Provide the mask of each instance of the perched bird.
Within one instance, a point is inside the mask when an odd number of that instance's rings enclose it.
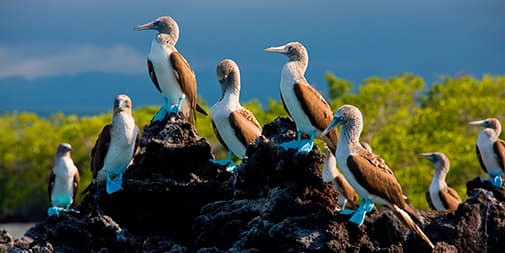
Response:
[[[358,203],[358,195],[342,174],[338,172],[336,159],[334,154],[328,147],[326,150],[326,156],[323,168],[323,181],[328,182],[332,181],[335,190],[338,194],[338,204],[340,207],[339,211],[343,211],[347,207],[352,209],[357,207]]]
[[[435,167],[435,173],[428,191],[426,193],[426,198],[430,207],[435,210],[439,211],[448,210],[456,210],[461,202],[461,200],[456,191],[448,186],[445,180],[450,167],[450,163],[448,159],[445,154],[438,152],[434,152],[432,153],[422,153],[421,155],[426,159],[434,163]]]
[[[297,140],[292,142],[285,143],[282,145],[285,149],[292,148],[298,149],[298,153],[308,153],[312,149],[314,142],[314,137],[322,138],[327,144],[332,151],[334,151],[338,141],[338,133],[336,129],[330,131],[329,135],[325,136],[319,135],[328,125],[333,118],[330,106],[317,90],[312,87],[307,81],[304,76],[308,63],[308,55],[304,46],[298,42],[292,42],[279,47],[271,47],[264,50],[268,52],[274,52],[283,54],[288,57],[288,61],[284,66],[281,73],[280,87],[281,99],[287,112],[294,121],[297,129]],[[302,140],[302,134],[306,134],[310,136],[310,140]]]
[[[483,170],[490,176],[489,180],[494,187],[501,188],[503,184],[502,176],[505,170],[505,142],[499,138],[501,131],[501,123],[495,118],[490,118],[483,120],[470,122],[469,124],[484,127],[484,129],[479,132],[477,140],[476,149],[478,159]]]
[[[242,159],[246,156],[246,149],[248,144],[254,142],[257,137],[261,135],[262,130],[261,126],[251,112],[241,106],[239,101],[240,91],[240,72],[236,63],[229,59],[225,59],[218,64],[217,69],[217,78],[221,86],[221,95],[218,101],[211,107],[211,115],[213,128],[216,135],[221,144],[229,151],[227,160],[216,162],[222,165],[229,165],[227,170],[232,171],[237,166],[231,161],[232,153]]]
[[[71,145],[67,143],[58,144],[55,160],[55,165],[52,169],[49,181],[48,188],[49,200],[52,206],[48,211],[49,216],[58,215],[62,210],[69,211],[72,204],[75,203],[75,197],[79,186],[80,178],[79,172],[72,159],[70,153],[72,150]]]
[[[359,142],[359,138],[363,128],[363,120],[361,112],[357,107],[350,105],[342,105],[336,112],[329,126],[321,134],[325,134],[338,125],[342,125],[336,152],[337,163],[345,177],[358,194],[361,200],[360,205],[349,221],[361,225],[366,214],[369,210],[372,202],[380,205],[384,205],[390,208],[404,221],[409,228],[415,232],[432,248],[434,247],[430,240],[418,226],[415,222],[419,222],[419,218],[416,212],[406,203],[402,189],[392,171],[378,155],[368,151],[361,146]]]
[[[167,114],[182,112],[183,118],[191,122],[196,118],[195,109],[206,116],[207,114],[203,108],[197,104],[197,87],[195,75],[193,71],[183,56],[177,50],[175,46],[179,37],[179,28],[175,20],[168,16],[163,16],[151,22],[135,27],[134,30],[145,30],[150,29],[158,31],[158,33],[153,40],[147,62],[148,70],[151,79],[158,91],[162,93],[164,100],[164,105],[154,117],[152,121],[163,120]]]
[[[129,165],[135,153],[137,147],[139,136],[139,131],[132,116],[132,101],[127,95],[121,94],[115,97],[113,105],[113,110],[112,123],[105,126],[100,133],[91,153],[91,170],[95,182],[100,184],[106,181],[106,191],[110,194],[121,189],[122,181],[122,175]]]

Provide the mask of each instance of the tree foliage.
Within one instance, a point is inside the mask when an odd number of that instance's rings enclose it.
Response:
[[[494,117],[505,120],[505,76],[484,75],[480,81],[468,76],[456,78],[446,77],[428,87],[422,78],[409,74],[404,74],[387,79],[373,77],[366,80],[355,89],[351,83],[327,72],[328,93],[333,111],[343,104],[353,104],[360,108],[364,117],[364,129],[361,139],[371,144],[374,152],[382,156],[396,175],[411,203],[419,209],[428,208],[424,195],[429,186],[434,171],[432,164],[418,155],[419,153],[439,151],[445,153],[451,161],[451,169],[447,178],[448,184],[456,189],[461,197],[465,196],[465,182],[479,175],[487,177],[480,168],[475,152],[475,143],[477,134],[480,129],[466,124],[470,121]],[[45,118],[40,117],[33,113],[8,113],[0,116],[0,214],[24,216],[37,214],[42,215],[48,205],[47,182],[58,143],[67,142],[73,146],[72,158],[81,172],[81,191],[90,183],[91,177],[89,169],[90,153],[99,132],[103,126],[111,121],[111,114],[107,113],[90,117],[82,117],[57,113]],[[242,104],[254,113],[261,124],[267,124],[277,117],[287,115],[279,101],[270,100],[265,107],[256,99]],[[198,115],[196,126],[201,136],[205,137],[212,146],[213,151],[217,158],[225,158],[226,152],[214,135],[209,117]],[[147,124],[158,108],[144,107],[134,110],[134,116],[140,128]],[[210,112],[204,100],[199,102]]]

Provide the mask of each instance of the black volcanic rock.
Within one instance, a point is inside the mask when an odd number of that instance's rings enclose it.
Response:
[[[331,184],[322,182],[320,166],[325,159],[317,147],[307,154],[298,154],[293,150],[284,150],[277,144],[295,138],[296,132],[293,122],[286,118],[278,118],[263,128],[263,135],[247,147],[247,157],[232,175],[209,161],[213,156],[208,144],[189,123],[177,119],[166,124],[157,122],[145,127],[141,142],[142,150],[136,157],[124,176],[123,190],[111,195],[105,194],[103,188],[93,189],[80,206],[81,213],[68,213],[56,218],[50,218],[29,230],[27,234],[33,241],[15,240],[6,233],[0,234],[0,252],[10,249],[20,253],[30,248],[35,252],[134,252],[431,252],[425,242],[407,228],[399,218],[389,209],[380,207],[373,210],[360,227],[348,222],[348,217],[335,212],[337,195]],[[418,211],[424,222],[421,227],[436,246],[433,252],[502,252],[505,247],[505,207],[503,189],[496,189],[477,178],[468,182],[468,199],[453,212]]]

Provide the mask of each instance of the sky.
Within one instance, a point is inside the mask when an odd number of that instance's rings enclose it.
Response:
[[[166,15],[171,16],[179,23],[180,37],[176,47],[196,72],[199,94],[210,106],[217,101],[220,91],[215,72],[216,66],[222,59],[229,58],[235,60],[240,68],[242,81],[241,101],[279,99],[280,72],[287,59],[284,55],[265,53],[264,49],[271,46],[279,46],[292,41],[301,41],[309,52],[309,64],[306,74],[307,80],[322,92],[326,91],[325,72],[331,72],[358,85],[367,78],[374,76],[388,78],[406,72],[422,76],[429,85],[441,77],[469,74],[479,78],[484,74],[505,74],[505,0],[495,0],[277,0],[236,1],[232,0],[151,0],[147,1],[115,0],[108,1],[100,0],[75,1],[57,0],[1,0],[0,5],[0,112],[19,111],[31,111],[43,114],[60,111],[65,113],[88,114],[111,111],[114,96],[123,92],[132,98],[134,107],[146,105],[161,105],[162,98],[147,75],[146,60],[155,31],[133,31],[133,27]]]

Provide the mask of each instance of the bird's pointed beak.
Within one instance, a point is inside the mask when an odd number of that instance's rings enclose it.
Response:
[[[419,155],[423,157],[423,158],[427,160],[432,161],[432,157],[431,159],[433,153],[420,153]]]
[[[332,121],[331,121],[327,127],[321,134],[321,136],[325,136],[326,135],[334,128],[340,124],[340,120],[339,122],[338,118],[334,117]]]
[[[141,25],[134,27],[133,30],[145,30],[152,29],[156,30],[156,25],[155,21],[154,21]]]
[[[467,124],[478,126],[483,126],[485,122],[485,120],[482,120],[478,121],[472,121]]]
[[[281,46],[277,47],[270,47],[265,49],[266,52],[279,53],[287,53],[286,47],[284,46]]]

